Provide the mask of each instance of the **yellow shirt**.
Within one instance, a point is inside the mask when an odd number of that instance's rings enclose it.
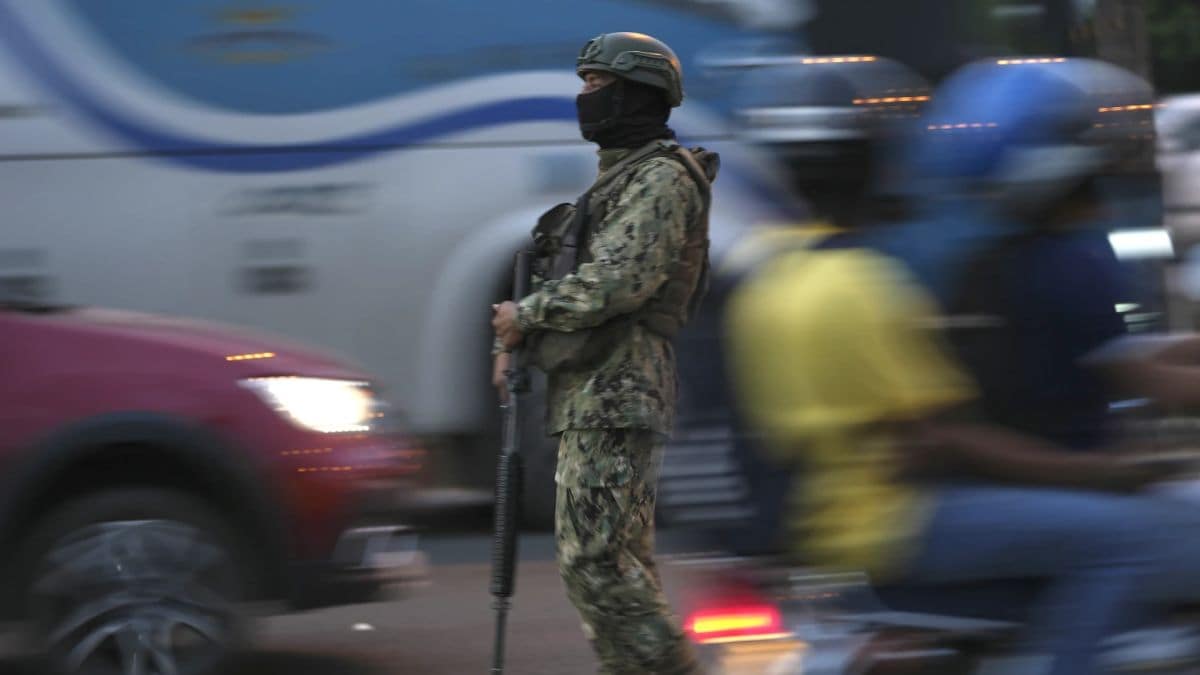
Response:
[[[768,450],[781,461],[795,464],[800,472],[788,522],[799,553],[817,565],[866,571],[883,578],[901,566],[924,520],[928,505],[920,490],[893,478],[897,466],[891,439],[866,429],[876,423],[916,418],[975,395],[970,381],[952,363],[927,327],[934,314],[934,303],[906,275],[902,267],[883,256],[861,249],[786,252],[767,262],[734,293],[727,312],[726,339],[739,404],[752,424],[766,434]]]
[[[766,223],[752,227],[734,242],[727,253],[722,257],[719,266],[713,271],[718,275],[731,275],[738,276],[759,265],[762,261],[783,250],[800,248],[811,244],[816,238],[837,232],[835,228],[821,221],[811,221],[802,223]]]

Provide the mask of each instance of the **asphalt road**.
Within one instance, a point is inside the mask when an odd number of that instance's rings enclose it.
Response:
[[[422,547],[431,557],[431,579],[386,601],[268,618],[259,624],[255,648],[237,675],[439,675],[488,674],[490,667],[494,622],[488,586],[490,581],[489,538],[481,533],[426,538]],[[553,559],[553,541],[548,535],[525,536],[521,542],[522,562],[518,569],[517,592],[509,621],[508,672],[517,675],[566,675],[595,673],[595,664],[573,608],[567,603]],[[677,599],[685,582],[683,570],[666,563],[662,568],[670,596]],[[31,675],[34,667],[19,656],[0,661],[0,675]],[[667,536],[659,547],[667,554],[685,547]]]

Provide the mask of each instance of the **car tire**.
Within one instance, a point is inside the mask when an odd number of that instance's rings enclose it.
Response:
[[[146,672],[210,675],[225,672],[245,644],[247,621],[238,604],[250,594],[251,567],[243,562],[247,550],[225,520],[201,500],[182,492],[148,488],[127,488],[96,493],[65,504],[35,523],[21,550],[22,593],[34,641],[51,672],[78,675],[123,675]]]

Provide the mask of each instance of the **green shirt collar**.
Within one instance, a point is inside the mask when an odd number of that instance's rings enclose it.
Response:
[[[599,169],[601,173],[606,171],[627,156],[633,150],[624,148],[598,149],[599,160]]]

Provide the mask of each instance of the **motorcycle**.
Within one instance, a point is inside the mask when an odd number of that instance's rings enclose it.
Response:
[[[1029,609],[1035,605],[1043,584],[1036,579],[939,586],[885,586],[876,584],[864,573],[822,573],[759,550],[749,555],[712,553],[677,559],[672,564],[687,568],[691,591],[685,602],[685,628],[710,672],[731,675],[1029,675],[1045,668],[1049,659],[1028,648]],[[1111,637],[1103,646],[1100,663],[1107,671],[1165,674],[1200,673],[1200,607],[1181,606],[1160,624]],[[1200,431],[1200,421],[1159,419],[1132,421],[1125,428],[1148,449],[1138,461],[1166,464],[1179,479],[1162,490],[1193,502],[1200,501],[1200,454],[1191,448]]]

